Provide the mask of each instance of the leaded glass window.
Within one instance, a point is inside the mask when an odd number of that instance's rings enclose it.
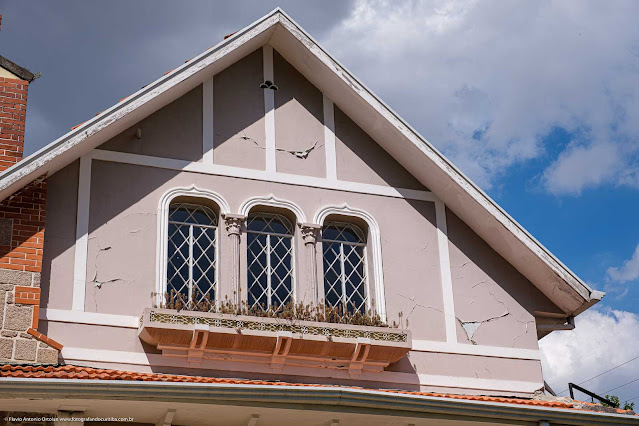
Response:
[[[205,206],[186,203],[178,203],[170,206],[168,222],[167,292],[170,294],[174,291],[186,298],[190,302],[199,302],[205,299],[215,300],[216,292],[216,271],[217,267],[216,248],[216,238],[217,216],[212,210]]]
[[[363,231],[357,226],[349,223],[335,222],[326,222],[322,229],[323,262],[324,274],[324,300],[327,305],[333,307],[340,307],[346,312],[366,312],[367,301],[366,278],[366,237]]]
[[[276,309],[285,305],[292,300],[293,292],[293,227],[290,221],[280,214],[261,213],[249,214],[247,222],[247,241],[248,289],[248,304],[250,308]]]

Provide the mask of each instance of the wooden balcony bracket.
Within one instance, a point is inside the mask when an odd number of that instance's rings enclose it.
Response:
[[[364,364],[369,354],[371,346],[371,340],[368,338],[364,338],[358,337],[356,345],[348,367],[349,371],[349,375],[353,376],[360,375],[364,366]]]

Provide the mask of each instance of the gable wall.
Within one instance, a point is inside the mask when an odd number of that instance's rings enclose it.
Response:
[[[407,321],[416,343],[415,351],[380,375],[352,380],[336,372],[323,373],[321,378],[312,370],[294,379],[302,381],[329,380],[365,386],[456,391],[431,377],[460,377],[488,390],[514,381],[532,387],[542,384],[532,310],[554,310],[550,302],[451,213],[438,217],[436,199],[335,106],[333,110],[337,180],[328,176],[329,153],[325,98],[275,52],[273,56],[275,80],[279,90],[272,93],[274,134],[276,170],[267,171],[267,115],[265,90],[259,88],[265,60],[260,49],[213,77],[213,164],[206,163],[203,135],[204,88],[200,86],[143,121],[142,139],[132,140],[134,132],[126,131],[93,153],[89,173],[80,178],[79,186],[88,187],[89,198],[79,215],[88,214],[86,249],[84,280],[79,315],[66,314],[79,286],[74,282],[76,225],[73,198],[77,196],[78,163],[55,173],[49,194],[70,208],[47,211],[59,234],[51,243],[45,305],[51,312],[45,327],[52,337],[66,344],[69,361],[160,371],[171,369],[194,375],[194,370],[159,355],[157,350],[144,346],[136,336],[135,318],[155,301],[157,275],[158,209],[163,194],[174,188],[198,188],[215,192],[228,202],[231,214],[239,214],[242,205],[253,196],[293,201],[310,222],[324,206],[344,206],[369,212],[379,224],[382,246],[383,276],[388,319]],[[297,232],[295,239],[297,296],[305,299],[313,294],[311,270],[312,254]],[[223,220],[218,229],[220,263],[218,281],[222,295],[232,295],[232,250]],[[270,372],[230,367],[222,362],[210,365],[217,375],[281,377]],[[442,248],[449,250],[451,289],[445,287]],[[287,152],[305,150],[317,137],[323,142],[304,159]],[[470,340],[461,322],[481,322]],[[441,220],[447,221],[450,241],[437,228]],[[523,385],[510,385],[508,392],[518,394]],[[463,382],[464,392],[482,392]],[[501,314],[505,303],[509,312],[504,318],[490,319]],[[453,305],[445,304],[446,292],[451,291]],[[132,364],[127,360],[144,358],[148,353],[155,356]],[[101,332],[110,338],[90,340]],[[180,126],[173,121],[173,113],[182,119]],[[146,157],[129,157],[126,153],[139,153]],[[376,283],[370,267],[371,289]],[[89,324],[71,318],[90,318]],[[239,277],[245,287],[246,271]],[[247,251],[243,235],[241,253]],[[84,349],[98,350],[90,356]],[[452,322],[446,316],[452,308]],[[191,162],[185,171],[184,160]],[[114,321],[120,326],[106,326]]]
[[[213,77],[214,150],[213,157],[216,164],[261,170],[265,170],[265,151],[264,90],[259,87],[263,80],[263,70],[262,65],[263,59],[262,50],[259,49]]]
[[[279,90],[274,92],[275,108],[275,129],[276,163],[278,172],[321,177],[326,177],[326,150],[324,138],[323,94],[307,80],[275,51],[273,58],[274,77]],[[294,153],[298,153],[310,150],[306,158],[299,158]]]
[[[197,161],[202,158],[202,87],[199,86],[189,92],[104,144],[100,148],[110,150],[166,158],[170,158],[193,161]],[[141,137],[138,138],[137,130],[141,129]]]

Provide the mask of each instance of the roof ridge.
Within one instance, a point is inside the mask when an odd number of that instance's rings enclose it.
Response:
[[[36,75],[25,68],[19,65],[12,61],[7,58],[0,55],[0,67],[5,69],[9,71],[24,80],[29,82],[33,81],[36,77]]]

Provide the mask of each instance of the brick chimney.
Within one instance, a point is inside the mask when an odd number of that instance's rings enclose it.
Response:
[[[0,362],[37,363],[56,363],[61,345],[38,331],[40,303],[40,277],[42,266],[46,204],[46,176],[42,176],[0,201]],[[36,77],[33,73],[0,55],[0,173],[22,160],[24,147],[28,85]]]
[[[28,88],[29,84],[35,77],[32,73],[0,55],[0,172],[10,167],[21,160],[23,155]]]

